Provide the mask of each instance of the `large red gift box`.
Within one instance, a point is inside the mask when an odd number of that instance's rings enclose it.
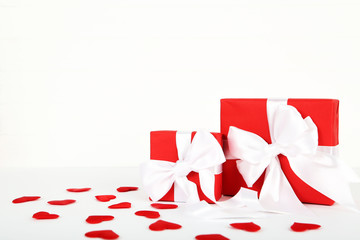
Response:
[[[160,160],[172,162],[178,162],[178,155],[176,141],[176,137],[177,131],[151,131],[150,134],[150,160]],[[200,201],[204,200],[210,203],[214,203],[210,199],[205,196],[201,189],[199,179],[199,173],[192,171],[187,175],[187,179],[192,182],[196,184],[199,197]],[[222,194],[222,173],[220,172],[219,174],[215,174],[215,183],[214,187],[215,191],[215,199],[219,200]],[[174,201],[174,183],[168,193],[161,198],[160,201]],[[222,147],[223,138],[221,133],[211,133],[221,146]],[[196,133],[197,132],[191,132],[191,141]]]
[[[257,134],[270,144],[271,140],[267,116],[267,99],[221,99],[221,132],[224,136],[224,146],[225,152],[227,143],[226,138],[230,126],[232,126]],[[288,99],[287,104],[294,107],[299,111],[303,118],[310,116],[318,128],[318,140],[319,146],[338,146],[338,117],[339,101],[331,99]],[[331,205],[335,202],[311,187],[299,178],[291,169],[287,158],[283,155],[279,155],[280,164],[283,171],[298,198],[302,202],[320,204]],[[223,187],[222,191],[224,195],[235,195],[241,187],[247,187],[245,182],[238,170],[236,164],[236,159],[227,159],[223,166]],[[264,180],[265,172],[250,189],[260,192]]]

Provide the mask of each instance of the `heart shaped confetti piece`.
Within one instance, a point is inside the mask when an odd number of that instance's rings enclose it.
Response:
[[[138,187],[126,186],[122,187],[117,188],[118,193],[119,192],[123,192],[134,191],[138,190]]]
[[[252,222],[249,222],[245,223],[235,223],[229,224],[233,227],[237,229],[238,229],[250,232],[256,232],[260,230],[261,228],[261,227]]]
[[[109,209],[118,209],[131,208],[131,203],[129,202],[122,202],[120,203],[108,206]]]
[[[229,240],[231,239],[227,238],[220,234],[205,234],[203,235],[197,235],[195,238],[195,239],[200,240]]]
[[[21,203],[32,201],[34,201],[40,198],[40,196],[22,196],[24,197],[17,198],[12,201],[12,203],[16,204]]]
[[[169,229],[170,230],[180,229],[182,226],[178,224],[165,221],[161,220],[159,220],[153,223],[149,226],[149,229],[153,231],[161,231]]]
[[[91,215],[93,216],[89,216],[86,220],[86,222],[90,223],[91,224],[96,224],[100,223],[104,221],[110,221],[114,219],[114,217],[109,215]]]
[[[92,189],[90,188],[70,188],[66,190],[69,192],[86,192]]]
[[[143,210],[135,212],[135,215],[140,216],[144,216],[144,217],[153,219],[155,218],[159,218],[160,216],[159,212],[155,211],[146,210]]]
[[[166,204],[154,203],[150,205],[153,206],[151,207],[158,209],[175,209],[179,206],[175,204]]]
[[[32,217],[35,219],[41,220],[50,219],[56,219],[60,216],[56,214],[51,214],[47,212],[42,211],[40,212],[35,213]]]
[[[53,205],[68,205],[76,202],[76,200],[71,199],[67,199],[65,200],[56,200],[48,201],[48,204]]]
[[[85,235],[86,237],[93,238],[111,239],[116,239],[120,236],[111,230],[97,230],[99,231],[95,231],[87,232]]]
[[[291,227],[292,231],[297,232],[303,232],[309,230],[313,230],[318,229],[322,226],[321,225],[315,224],[306,223],[302,223],[294,222],[292,226]]]
[[[107,202],[111,200],[116,198],[116,196],[114,195],[97,195],[99,196],[95,196],[97,200],[103,202]]]

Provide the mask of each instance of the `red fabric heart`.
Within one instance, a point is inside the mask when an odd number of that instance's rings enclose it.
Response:
[[[21,203],[32,201],[34,201],[40,198],[40,196],[22,196],[24,197],[17,198],[12,201],[12,203],[16,204]]]
[[[309,230],[313,230],[318,229],[322,226],[321,225],[315,224],[306,223],[302,223],[294,222],[292,226],[291,227],[292,231],[297,232],[303,232]]]
[[[96,224],[100,223],[104,221],[110,221],[114,219],[114,217],[109,215],[91,215],[93,216],[89,216],[86,220],[86,222],[90,223],[91,224]]]
[[[119,192],[123,192],[134,191],[138,190],[138,187],[124,186],[125,187],[121,187],[117,188],[118,193]]]
[[[159,212],[155,211],[146,210],[143,210],[135,212],[135,215],[140,216],[144,216],[144,217],[153,219],[155,218],[159,218],[160,216]]]
[[[116,239],[120,236],[111,230],[98,230],[100,231],[95,231],[87,232],[85,235],[86,237],[93,238],[111,239]]]
[[[260,230],[261,228],[261,227],[252,222],[249,222],[245,223],[235,223],[229,224],[233,227],[237,229],[238,229],[250,232],[256,232]]]
[[[197,235],[195,238],[195,239],[200,240],[229,240],[231,239],[227,238],[220,234],[205,234],[203,235]]]
[[[64,200],[56,200],[48,201],[48,204],[53,205],[68,205],[76,202],[76,200],[68,199]]]
[[[67,189],[67,191],[72,192],[86,192],[92,189],[90,188],[71,188]]]
[[[111,200],[116,198],[116,196],[112,195],[97,195],[99,196],[95,196],[97,200],[103,202],[107,202]]]
[[[174,209],[178,207],[178,205],[174,204],[166,204],[154,203],[150,205],[153,206],[151,207],[158,209]]]
[[[153,231],[162,231],[167,229],[171,230],[180,229],[182,226],[178,224],[165,221],[161,220],[159,220],[153,223],[149,226],[149,229]]]
[[[129,202],[122,202],[120,203],[108,206],[109,209],[120,209],[127,208],[131,208],[131,203]]]
[[[38,212],[33,215],[33,218],[36,219],[40,220],[47,219],[56,219],[60,216],[56,214],[51,214],[47,212],[41,211],[42,212]]]

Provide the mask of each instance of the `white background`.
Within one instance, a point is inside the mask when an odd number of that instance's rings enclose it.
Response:
[[[65,167],[84,166],[135,166],[149,157],[149,131],[162,129],[181,130],[196,130],[202,128],[213,131],[220,131],[219,100],[226,97],[287,97],[340,98],[340,131],[341,153],[343,159],[353,167],[360,167],[360,161],[355,151],[359,148],[360,124],[360,83],[360,1],[336,0],[317,1],[311,0],[292,1],[166,0],[162,1],[118,0],[0,0],[0,167],[18,166]]]

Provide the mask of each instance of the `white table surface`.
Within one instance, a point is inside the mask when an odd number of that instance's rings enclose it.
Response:
[[[110,229],[120,235],[120,239],[195,239],[195,235],[215,233],[221,234],[231,239],[321,239],[360,239],[360,214],[345,210],[339,207],[309,206],[317,216],[306,219],[323,227],[319,230],[297,233],[289,230],[290,225],[298,219],[294,216],[274,214],[266,218],[252,220],[263,228],[257,233],[246,232],[229,227],[229,223],[240,221],[234,220],[205,220],[183,214],[185,206],[179,203],[179,209],[167,210],[157,210],[150,207],[151,203],[141,188],[139,173],[137,168],[1,168],[0,173],[0,240],[23,239],[35,239],[39,240],[89,239],[83,236],[87,231]],[[133,214],[138,210],[154,210],[160,212],[160,219],[181,224],[182,228],[178,230],[167,230],[159,232],[149,231],[148,226],[157,220],[140,217]],[[90,215],[113,215],[115,220],[98,224],[89,224],[84,221]],[[32,219],[32,215],[39,211],[46,211],[59,214],[60,218],[52,220],[38,220]],[[40,200],[19,204],[12,204],[13,199],[26,195],[41,196]],[[76,199],[76,203],[65,206],[58,206],[48,205],[47,200]],[[132,202],[132,209],[108,209],[107,206],[124,201]],[[118,197],[108,202],[98,202],[94,196],[102,194],[112,194]],[[139,191],[120,193],[115,190],[121,186],[140,186]],[[353,184],[351,187],[357,204],[360,205],[360,184]],[[66,188],[91,187],[90,192],[76,193],[67,192]]]

